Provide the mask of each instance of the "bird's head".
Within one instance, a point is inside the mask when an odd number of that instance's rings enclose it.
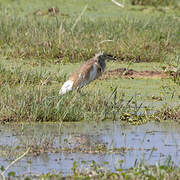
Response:
[[[95,53],[95,58],[93,59],[98,60],[100,59],[105,61],[105,60],[109,59],[114,60],[115,59],[114,56],[111,55],[104,52],[100,52],[96,54]]]
[[[95,61],[97,61],[99,63],[103,70],[104,68],[105,70],[106,65],[105,60],[109,59],[113,59],[113,56],[111,55],[106,54],[108,53],[102,52],[98,52],[100,53],[95,54],[95,59],[94,57]]]

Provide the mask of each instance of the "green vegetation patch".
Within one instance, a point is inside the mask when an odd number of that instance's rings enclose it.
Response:
[[[131,0],[131,4],[134,5],[143,5],[158,6],[178,6],[178,1],[176,0]]]
[[[168,78],[163,79],[159,78],[155,79],[137,79],[139,78],[131,79],[132,78],[111,77],[105,80],[102,79],[96,80],[85,87],[79,92],[74,91],[62,96],[58,96],[58,91],[70,73],[76,69],[80,64],[63,65],[59,66],[60,64],[48,66],[43,65],[43,70],[41,66],[32,68],[29,64],[20,64],[16,66],[7,63],[6,59],[0,66],[0,73],[1,77],[0,84],[0,116],[1,122],[11,121],[10,122],[28,121],[32,122],[43,121],[70,121],[93,120],[99,121],[108,119],[115,120],[121,120],[136,124],[147,122],[149,120],[155,119],[159,121],[159,118],[151,118],[156,115],[151,113],[161,109],[160,114],[164,115],[163,119],[173,119],[178,121],[178,116],[179,110],[174,108],[179,105],[179,100],[180,96],[179,85]],[[138,63],[129,65],[115,62],[111,63],[107,63],[108,70],[120,67],[127,67],[129,66],[138,70],[153,69],[153,66],[160,70],[161,64],[155,63],[151,65],[147,63],[142,64]],[[178,113],[166,116],[165,109],[169,112],[174,110]]]
[[[111,120],[122,120],[130,123],[137,124],[146,122],[156,116],[153,116],[152,111],[154,109],[159,109],[159,108],[144,106],[143,102],[136,100],[138,99],[138,95],[131,96],[130,99],[123,94],[117,96],[117,89],[112,89],[111,93],[106,93],[106,97],[103,91],[99,91],[94,94],[87,91],[82,90],[82,92],[71,92],[63,96],[57,96],[58,91],[52,87],[27,88],[24,87],[16,89],[5,88],[1,89],[0,118],[2,122],[8,121],[12,122],[27,121],[42,121],[40,122],[49,121],[72,121],[91,120],[100,121],[108,119]],[[179,122],[179,106],[176,111],[171,105],[167,109],[167,105],[164,110],[164,108],[159,112],[158,117],[161,117],[160,120],[173,119]],[[158,98],[154,98],[158,103]],[[153,97],[151,97],[151,101],[153,102]],[[52,88],[52,91],[47,89]],[[158,118],[153,118],[155,119],[160,119]]]
[[[163,13],[160,11],[151,12],[138,10],[135,11],[127,4],[124,9],[121,9],[110,1],[84,1],[80,0],[75,3],[74,1],[54,1],[52,4],[47,1],[43,2],[39,0],[38,2],[28,1],[21,0],[18,6],[16,1],[2,2],[0,14],[0,48],[1,56],[7,59],[46,59],[52,63],[57,62],[67,63],[68,62],[78,62],[89,58],[100,50],[102,50],[115,56],[121,61],[152,62],[152,61],[161,62],[174,60],[175,56],[179,53],[180,42],[179,40],[180,24],[178,11],[174,10]],[[88,7],[78,22],[77,19],[83,9],[87,4]],[[56,9],[52,10],[54,6]],[[61,14],[66,14],[65,16]]]
[[[0,117],[1,121],[68,121],[93,120],[103,120],[107,119],[116,120],[123,120],[129,122],[146,122],[149,118],[147,112],[158,109],[164,104],[171,108],[179,105],[179,74],[177,73],[173,80],[168,79],[128,79],[117,77],[111,77],[107,79],[100,79],[93,82],[79,92],[70,93],[64,96],[58,96],[58,92],[63,83],[67,78],[79,65],[78,63],[86,60],[99,51],[104,51],[114,56],[117,62],[107,62],[107,71],[119,67],[133,68],[139,71],[144,69],[144,67],[154,70],[162,70],[161,65],[169,63],[172,64],[179,58],[180,48],[180,43],[179,34],[180,30],[179,11],[174,7],[169,5],[167,9],[160,10],[156,8],[149,7],[139,8],[139,6],[132,6],[130,1],[124,2],[125,8],[120,8],[110,1],[106,0],[95,1],[73,0],[65,1],[63,0],[51,2],[47,0],[42,1],[8,0],[0,3],[0,71]],[[84,8],[84,13],[81,13]]]
[[[82,162],[82,165],[79,165],[79,163],[75,162],[72,168],[73,174],[70,176],[64,176],[60,174],[51,174],[51,173],[40,175],[36,175],[28,177],[24,176],[28,179],[34,178],[43,179],[65,179],[69,180],[74,179],[113,179],[111,180],[118,179],[126,180],[135,179],[139,179],[146,180],[144,179],[160,180],[164,180],[173,179],[178,180],[180,175],[180,168],[175,166],[171,160],[167,159],[164,163],[165,164],[161,164],[157,163],[157,165],[153,166],[142,164],[144,163],[139,163],[135,164],[135,166],[125,171],[121,169],[118,169],[114,172],[111,171],[104,167],[99,165],[93,161],[87,165],[87,162]],[[105,162],[106,165],[109,162]]]

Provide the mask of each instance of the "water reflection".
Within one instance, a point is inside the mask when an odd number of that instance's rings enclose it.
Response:
[[[55,123],[32,124],[10,125],[1,126],[0,137],[0,145],[1,149],[0,164],[6,167],[14,157],[13,156],[7,156],[2,153],[2,149],[6,146],[11,148],[19,146],[27,147],[32,145],[45,146],[62,149],[62,148],[73,149],[71,151],[65,151],[53,153],[47,149],[47,153],[41,153],[37,156],[28,156],[23,159],[14,165],[10,170],[17,172],[17,174],[43,173],[54,172],[61,172],[66,175],[70,174],[73,162],[76,161],[80,162],[85,161],[91,162],[93,160],[113,170],[120,167],[126,169],[133,166],[136,160],[140,161],[141,160],[148,164],[154,164],[159,161],[162,162],[170,155],[175,163],[179,165],[180,159],[179,152],[180,154],[180,124],[172,122],[164,123],[149,123],[139,126],[135,126],[124,124],[120,122],[105,121],[101,123],[90,122],[70,123],[59,124]],[[90,150],[98,147],[105,147],[108,153],[104,151],[96,153],[96,152]],[[80,151],[72,151],[76,148],[80,148]],[[107,160],[110,164],[104,165],[104,164]],[[116,149],[116,153],[111,151],[112,149]],[[123,153],[119,151],[123,149]]]

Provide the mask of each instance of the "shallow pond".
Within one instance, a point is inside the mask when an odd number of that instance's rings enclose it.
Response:
[[[6,174],[10,171],[15,171],[17,175],[24,174],[39,174],[51,172],[61,172],[65,175],[71,174],[71,170],[74,160],[82,164],[79,166],[85,166],[83,162],[92,162],[93,160],[106,168],[113,170],[120,168],[126,169],[134,166],[134,163],[142,161],[147,164],[156,164],[157,162],[162,163],[170,156],[177,166],[180,161],[180,124],[172,122],[162,123],[149,123],[138,126],[127,125],[120,122],[104,121],[106,122],[97,123],[87,122],[58,124],[58,123],[27,124],[15,125],[1,125],[0,130],[0,165],[5,167],[9,164],[21,154],[29,147],[33,150],[26,156],[9,169]]]

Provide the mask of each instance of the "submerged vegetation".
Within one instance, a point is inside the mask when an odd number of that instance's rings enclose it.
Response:
[[[164,165],[157,164],[156,166],[147,166],[142,163],[135,163],[134,167],[127,170],[128,171],[123,171],[123,169],[117,169],[117,171],[115,172],[111,172],[106,169],[105,169],[94,162],[91,163],[88,168],[84,169],[79,168],[76,162],[74,164],[73,170],[74,173],[72,177],[69,177],[69,179],[78,178],[107,179],[120,179],[124,180],[133,179],[156,179],[160,180],[171,179],[178,179],[180,171],[180,169],[174,166],[172,161],[170,160],[172,159],[167,159],[167,162],[164,163]]]
[[[73,166],[72,169],[73,172],[71,176],[67,176],[65,177],[59,173],[50,173],[39,175],[35,175],[29,176],[23,175],[23,176],[25,180],[36,179],[44,180],[53,179],[65,179],[69,180],[74,179],[104,179],[108,179],[112,180],[117,179],[127,180],[134,179],[139,179],[146,180],[144,179],[161,180],[167,180],[171,179],[178,180],[180,175],[180,169],[175,166],[170,158],[168,158],[164,164],[164,165],[159,164],[151,166],[144,165],[143,163],[136,163],[134,167],[129,169],[125,171],[122,169],[118,169],[114,172],[112,172],[106,168],[103,167],[99,165],[93,161],[92,162],[88,164],[87,162],[82,162],[82,165],[80,165],[75,161]],[[18,180],[18,176],[15,176],[15,172],[10,172],[8,175],[9,178],[16,177]],[[105,163],[108,164],[108,162]]]
[[[54,178],[61,179],[65,178],[73,179],[82,177],[89,179],[119,179],[121,176],[121,179],[135,179],[133,178],[141,179],[149,177],[147,176],[155,177],[158,179],[172,178],[179,174],[179,162],[178,149],[179,145],[178,140],[180,136],[178,123],[173,122],[163,123],[151,122],[141,126],[131,126],[126,123],[112,122],[113,121],[99,122],[86,121],[79,123],[25,123],[14,125],[16,124],[11,123],[1,126],[5,130],[0,132],[1,139],[6,138],[6,142],[0,142],[5,145],[0,147],[0,156],[4,159],[8,159],[8,166],[4,163],[1,164],[0,174],[3,174],[10,177],[15,176],[15,179],[22,179],[28,177],[31,179],[47,179]],[[40,161],[41,166],[39,168],[36,160]],[[157,143],[157,139],[160,135],[161,139]],[[16,162],[13,168],[12,166],[12,162]],[[43,170],[48,167],[48,172]],[[22,166],[24,170],[20,170]]]

